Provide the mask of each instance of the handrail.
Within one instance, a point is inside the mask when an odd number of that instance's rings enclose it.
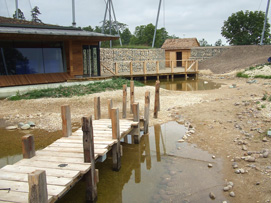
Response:
[[[105,66],[105,65],[101,63],[101,64],[103,67],[114,75],[117,75],[111,70],[109,70],[111,69]]]

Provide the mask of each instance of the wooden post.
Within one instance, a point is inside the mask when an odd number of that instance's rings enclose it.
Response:
[[[125,83],[123,86],[123,103],[122,114],[122,118],[126,118],[127,110],[127,86]]]
[[[149,121],[149,117],[150,101],[150,93],[151,92],[147,91],[145,93],[145,99],[144,114],[144,134],[148,133]]]
[[[29,159],[35,156],[35,152],[34,137],[31,135],[26,135],[22,137],[22,148],[23,158],[28,159]]]
[[[160,81],[156,81],[155,90],[155,95],[154,110],[154,118],[158,118],[158,114],[160,103],[160,98],[159,94],[160,88]]]
[[[196,71],[198,71],[198,67],[199,61],[197,59],[196,64]]]
[[[87,183],[86,192],[86,200],[89,201],[94,202],[97,198],[97,181],[95,167],[94,149],[93,130],[92,117],[86,118],[88,117],[83,117],[82,120],[83,141],[84,161],[86,163],[91,163],[91,169],[87,172],[85,176],[86,178],[86,185]]]
[[[133,62],[131,60],[130,65],[130,75],[133,75]]]
[[[120,138],[120,134],[119,117],[119,109],[113,108],[111,112],[112,134],[112,139],[117,139],[117,143],[113,145],[112,150],[113,168],[114,171],[119,171],[121,167],[121,155]]]
[[[173,61],[171,59],[170,63],[171,69],[171,73],[173,73]]]
[[[63,137],[69,137],[72,133],[71,121],[71,117],[70,106],[68,105],[63,105],[65,106],[61,106],[61,110],[62,124],[62,129]]]
[[[37,170],[33,172],[28,174],[28,181],[29,187],[28,202],[31,203],[39,203],[37,202],[44,203],[48,203],[48,193],[47,189],[46,172],[43,170]]]
[[[107,101],[108,109],[108,118],[111,119],[111,109],[113,108],[113,104],[112,99],[108,99]]]
[[[161,158],[160,147],[160,142],[161,126],[158,124],[154,126],[155,139],[156,153],[157,158],[157,162],[161,162]]]
[[[146,67],[146,63],[148,62],[144,61],[143,64],[143,72],[145,76],[146,74],[146,70],[147,72]]]
[[[115,62],[115,75],[118,75],[118,64],[119,63]]]
[[[159,61],[156,61],[156,72],[158,75],[159,71]]]
[[[132,106],[134,102],[134,81],[130,81],[130,113],[133,113],[132,108]]]
[[[135,103],[132,105],[133,113],[133,120],[134,122],[138,122],[138,125],[133,127],[135,128],[134,129],[132,134],[133,134],[134,143],[137,144],[139,144],[140,138],[140,123],[139,108],[139,103]]]
[[[186,72],[188,65],[188,61],[186,60],[185,68],[185,72]]]
[[[94,118],[95,120],[99,120],[101,118],[101,114],[100,101],[100,97],[95,97],[94,100]]]

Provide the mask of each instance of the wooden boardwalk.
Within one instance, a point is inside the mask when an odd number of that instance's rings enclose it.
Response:
[[[35,157],[28,159],[23,159],[12,165],[8,165],[0,169],[0,202],[28,202],[28,194],[29,190],[28,179],[28,174],[36,170],[43,170],[46,172],[48,193],[48,202],[54,202],[64,194],[85,174],[91,169],[91,163],[84,163],[83,140],[83,132],[80,128],[70,136],[61,138],[45,148],[37,152]],[[113,145],[117,143],[118,139],[112,139],[112,133],[111,120],[109,119],[93,120],[94,144],[94,151],[96,160],[100,157],[104,156],[107,152],[111,150]],[[120,128],[120,133],[122,139],[133,130],[133,127],[139,124],[131,120],[119,120]]]

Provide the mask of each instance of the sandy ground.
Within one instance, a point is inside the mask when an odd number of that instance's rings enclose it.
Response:
[[[186,92],[181,92],[169,91],[161,89],[161,110],[158,115],[158,119],[152,118],[154,105],[154,87],[141,87],[135,88],[135,100],[140,103],[140,114],[143,115],[144,105],[144,95],[147,90],[151,92],[151,97],[150,124],[164,123],[173,120],[188,122],[195,128],[195,133],[188,137],[187,141],[196,144],[201,148],[218,157],[222,158],[224,165],[223,173],[225,182],[231,181],[235,184],[231,191],[234,191],[236,197],[229,197],[229,191],[225,193],[228,202],[271,202],[271,181],[270,177],[271,169],[271,154],[268,156],[267,150],[271,150],[271,138],[267,138],[266,142],[262,141],[271,125],[271,102],[261,100],[264,94],[271,95],[271,80],[266,80],[258,79],[251,84],[247,83],[249,79],[239,79],[229,74],[230,75],[205,75],[201,77],[225,84],[220,89],[204,91]],[[19,122],[34,121],[38,128],[54,131],[61,129],[61,124],[60,109],[61,105],[70,105],[72,114],[72,123],[80,123],[81,116],[86,116],[93,115],[93,101],[95,96],[100,96],[102,104],[102,117],[107,118],[107,99],[113,99],[114,107],[118,107],[121,112],[122,106],[122,91],[115,91],[111,92],[106,92],[80,97],[67,98],[14,101],[0,100],[0,125],[5,126],[15,124]],[[255,162],[250,162],[246,159],[253,161],[255,156]],[[263,154],[268,157],[263,159]],[[237,170],[242,173],[236,174]],[[233,163],[236,168],[233,168]]]

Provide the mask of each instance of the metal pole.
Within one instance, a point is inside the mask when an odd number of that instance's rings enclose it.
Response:
[[[109,20],[110,24],[109,28],[110,32],[110,36],[112,33],[112,25],[111,12],[111,0],[109,0]],[[110,48],[112,48],[112,40],[110,40]]]
[[[116,23],[116,27],[119,37],[120,44],[122,47],[122,42],[119,30],[118,23],[116,19],[116,17],[114,9],[113,2],[110,3],[112,3],[112,7],[114,18]]]
[[[107,14],[108,6],[109,0],[106,0],[108,1],[104,3],[106,3],[106,7],[104,17],[102,28],[102,32],[104,35],[104,28]],[[100,40],[99,45],[101,48],[101,42]]]
[[[157,28],[159,17],[161,5],[162,0],[160,0],[159,3],[158,11],[157,16],[155,30],[153,38],[152,47],[153,49],[154,47],[154,46],[156,35]]]
[[[268,0],[266,11],[264,25],[262,33],[260,45],[263,45],[263,40],[266,26],[267,19],[269,8],[270,0]]]
[[[72,0],[72,15],[73,19],[72,26],[75,27],[76,27],[75,16],[75,0]]]
[[[16,18],[19,19],[18,8],[18,0],[15,0],[16,8]]]

